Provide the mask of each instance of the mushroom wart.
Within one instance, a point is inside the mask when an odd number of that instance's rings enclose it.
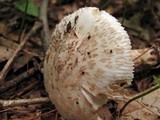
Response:
[[[44,64],[44,82],[46,90],[49,94],[51,100],[61,115],[68,120],[96,120],[107,119],[105,114],[104,117],[100,112],[101,109],[107,101],[109,99],[122,99],[125,93],[124,89],[118,85],[121,83],[130,83],[133,78],[133,62],[132,58],[130,40],[127,33],[117,20],[113,17],[104,11],[100,11],[98,8],[92,7],[85,7],[65,17],[61,21],[56,27],[52,35],[52,39],[48,50],[46,56]]]

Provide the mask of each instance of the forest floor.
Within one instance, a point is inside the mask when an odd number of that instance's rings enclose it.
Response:
[[[54,106],[47,98],[48,95],[45,90],[43,82],[43,63],[45,55],[45,51],[44,46],[42,39],[44,39],[46,34],[51,35],[54,29],[56,24],[58,24],[63,17],[69,14],[82,7],[90,6],[94,6],[99,8],[108,12],[119,20],[125,29],[128,33],[131,40],[132,49],[140,49],[144,48],[149,47],[159,46],[160,40],[160,0],[56,0],[50,0],[47,9],[49,30],[48,33],[44,32],[45,30],[40,20],[36,11],[40,8],[42,0],[32,0],[35,2],[29,5],[33,11],[25,13],[25,2],[22,0],[1,0],[0,3],[0,72],[0,120],[34,120],[32,119],[40,120],[58,120],[63,119],[59,114]],[[160,77],[160,64],[159,57],[157,62],[154,66],[146,65],[142,65],[137,68],[134,73],[134,80],[132,86],[133,91],[137,92],[141,92],[149,88],[155,84],[153,77],[155,75]],[[38,28],[35,31],[31,30],[35,26]],[[23,102],[26,100],[30,100],[31,101]],[[34,25],[36,21],[38,24]]]

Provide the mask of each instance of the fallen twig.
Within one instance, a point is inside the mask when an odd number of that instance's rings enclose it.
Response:
[[[48,43],[50,39],[49,27],[48,26],[47,12],[48,4],[49,0],[44,0],[41,2],[40,13],[40,19],[42,20],[43,24],[43,29],[41,34],[43,46],[44,51],[45,53],[48,47]]]
[[[40,69],[36,66],[32,68],[31,68],[18,76],[12,80],[7,81],[9,82],[4,82],[4,83],[0,85],[0,93],[2,93],[9,89],[10,88],[14,87],[14,86],[22,81],[26,78],[30,77],[31,76],[38,70]],[[41,63],[40,65],[42,66]]]
[[[52,110],[48,112],[41,114],[38,115],[32,118],[33,119],[37,119],[43,116],[45,116],[56,111],[56,109]],[[27,120],[31,120],[30,117],[29,119],[25,119]]]
[[[18,54],[22,49],[27,41],[31,35],[37,31],[37,29],[38,29],[42,26],[41,22],[35,22],[34,26],[32,28],[30,32],[29,30],[29,32],[25,37],[20,44],[11,57],[7,62],[3,69],[2,70],[0,74],[0,81],[4,80],[7,74],[10,69],[10,67],[13,62]]]
[[[0,106],[3,107],[9,107],[18,106],[25,105],[38,104],[45,103],[50,101],[48,97],[39,97],[39,98],[25,99],[11,100],[0,100]]]
[[[40,81],[33,81],[32,84],[31,84],[28,86],[27,86],[18,92],[13,96],[12,97],[16,96],[20,96],[30,90],[37,88],[38,85],[36,84],[39,84]],[[35,88],[35,86],[36,86],[36,87]]]
[[[7,39],[3,37],[0,37],[0,45],[4,46],[11,49],[16,50],[18,48],[19,44],[13,41]],[[25,48],[21,50],[23,51],[23,52],[30,55],[37,56],[41,58],[43,58],[41,54],[40,56],[39,54],[40,53],[34,50],[29,49],[31,50],[29,50]]]

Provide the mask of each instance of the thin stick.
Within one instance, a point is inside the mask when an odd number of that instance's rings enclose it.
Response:
[[[18,48],[17,47],[20,45],[18,43],[14,42],[3,37],[0,37],[0,45],[2,45],[6,47],[14,50]],[[37,56],[41,58],[43,57],[41,56],[40,56],[38,52],[34,50],[29,50],[25,48],[21,50],[23,51],[21,52],[23,52],[30,55]]]
[[[25,105],[38,104],[42,103],[46,103],[50,101],[48,97],[39,97],[39,98],[25,99],[11,100],[0,100],[0,106],[5,107],[11,107]]]
[[[18,41],[20,42],[21,37],[23,29],[24,29],[25,21],[27,13],[26,15],[28,7],[28,0],[26,0],[26,2],[24,14],[22,18],[22,20],[20,28],[19,36],[18,37]]]
[[[40,16],[39,16],[43,23],[43,29],[41,34],[43,47],[44,51],[45,53],[48,47],[48,44],[51,37],[49,31],[47,15],[47,11],[49,0],[43,0],[41,3],[40,12]]]
[[[112,1],[113,0],[106,0],[108,1],[104,1],[100,7],[99,5],[100,9],[104,9],[107,8]]]
[[[52,110],[48,112],[41,114],[38,115],[32,118],[33,119],[37,119],[43,116],[45,116],[56,111],[56,109]],[[27,120],[31,120],[30,117],[29,119],[25,119]]]
[[[32,28],[30,32],[29,30],[29,32],[25,37],[20,44],[11,57],[7,62],[3,69],[2,70],[0,74],[0,81],[4,80],[7,74],[10,69],[10,67],[13,62],[18,54],[23,48],[25,44],[31,35],[37,31],[37,29],[38,29],[42,26],[41,22],[35,22],[34,26]]]
[[[124,24],[125,17],[127,6],[128,2],[129,1],[125,0],[123,4],[124,4],[124,9],[122,21],[121,23],[123,27]]]
[[[19,75],[15,78],[11,80],[7,81],[9,82],[4,82],[4,83],[0,85],[0,93],[3,93],[10,88],[15,87],[13,86],[17,86],[15,85],[19,83],[22,81],[27,78],[31,76],[38,70],[40,69],[36,66],[36,67],[31,68],[23,73]],[[41,63],[40,65],[42,66]]]
[[[128,101],[127,100],[127,104],[126,102],[125,104],[120,110],[119,115],[120,117],[122,113],[128,105],[129,104],[134,101],[140,98],[141,98],[146,95],[160,88],[160,86],[158,84],[148,90],[145,91],[134,97]]]

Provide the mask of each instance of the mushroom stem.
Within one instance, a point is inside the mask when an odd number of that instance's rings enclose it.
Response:
[[[132,54],[131,52],[132,56],[132,58],[134,62],[134,67],[137,67],[141,65],[146,65],[153,66],[157,64],[158,62],[158,57],[159,55],[157,50],[153,48],[142,48],[144,49],[140,49],[132,50]]]

